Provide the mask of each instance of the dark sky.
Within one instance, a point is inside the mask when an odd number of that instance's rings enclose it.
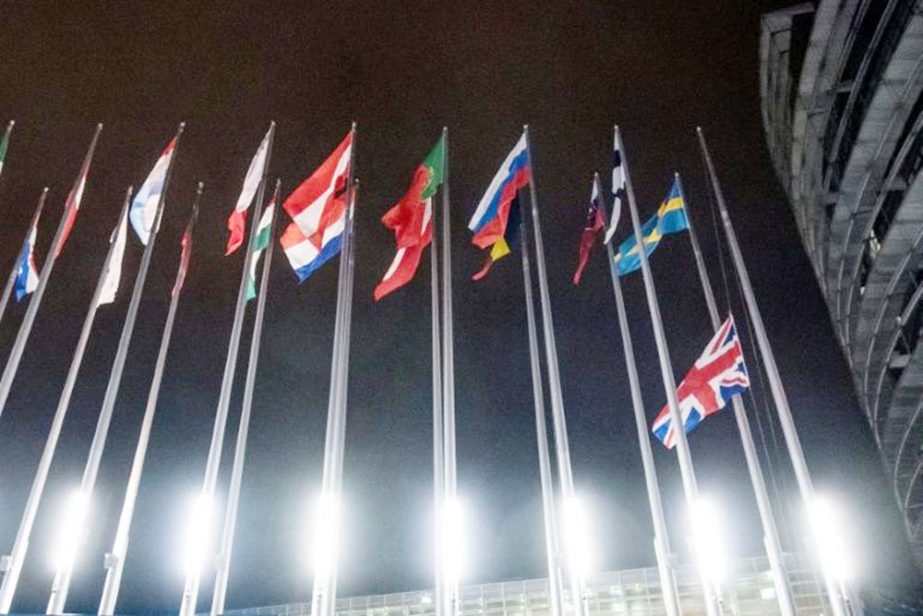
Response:
[[[252,155],[270,120],[279,122],[270,169],[288,191],[340,141],[353,118],[359,122],[357,169],[364,186],[357,216],[357,268],[344,486],[348,515],[340,588],[342,596],[424,588],[431,584],[431,447],[429,293],[425,264],[414,284],[375,306],[371,291],[393,256],[393,239],[378,218],[403,192],[444,125],[451,126],[459,490],[470,516],[470,583],[545,575],[521,273],[518,258],[499,263],[483,284],[468,281],[483,257],[470,243],[465,224],[495,170],[527,122],[533,126],[534,170],[539,192],[575,480],[590,502],[600,570],[652,565],[651,530],[610,284],[601,250],[594,255],[581,288],[569,284],[592,170],[608,170],[612,123],[621,123],[643,217],[665,196],[674,169],[684,174],[687,197],[724,304],[694,125],[701,124],[709,135],[818,490],[833,492],[853,519],[863,584],[895,588],[916,580],[902,527],[830,323],[764,145],[758,101],[758,17],[786,2],[608,0],[597,2],[224,2],[6,3],[0,44],[0,117],[18,120],[0,189],[0,264],[12,263],[41,186],[52,187],[39,238],[40,262],[96,121],[105,123],[77,226],[52,278],[0,427],[0,553],[9,551],[125,186],[141,182],[181,119],[187,123],[93,504],[94,517],[67,607],[95,611],[103,579],[102,555],[111,544],[178,256],[178,239],[198,180],[206,182],[192,268],[178,318],[142,486],[119,607],[124,612],[178,609],[182,583],[177,554],[185,503],[201,484],[243,255],[223,258],[224,226]],[[307,599],[312,585],[304,548],[309,504],[320,484],[335,300],[336,264],[329,264],[299,288],[283,255],[276,252],[228,599],[229,608]],[[54,464],[15,607],[43,610],[51,583],[50,538],[64,494],[79,482],[141,251],[132,235],[119,301],[101,309]],[[709,420],[690,440],[701,489],[720,501],[727,517],[728,543],[739,556],[761,553],[755,507],[732,417],[727,412]],[[665,240],[653,261],[676,373],[679,378],[711,336],[686,237]],[[641,279],[624,280],[648,414],[652,418],[664,401]],[[681,491],[674,455],[654,448],[675,548],[686,558]],[[0,327],[0,348],[7,354],[23,311],[13,307]],[[222,494],[229,473],[242,371],[222,461]],[[202,588],[202,607],[210,597],[210,579]],[[775,468],[791,484],[788,464]]]

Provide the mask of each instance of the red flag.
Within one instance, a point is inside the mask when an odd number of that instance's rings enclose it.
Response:
[[[573,277],[573,284],[578,285],[580,281],[591,251],[595,243],[597,233],[605,227],[605,223],[603,217],[603,206],[597,188],[596,182],[594,181],[589,208],[587,214],[586,224],[582,232],[578,249],[578,265]]]

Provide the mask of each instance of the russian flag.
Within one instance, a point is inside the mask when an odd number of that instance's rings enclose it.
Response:
[[[468,225],[473,234],[472,243],[481,248],[491,247],[505,236],[511,203],[518,191],[529,184],[531,175],[525,131],[504,161],[488,187]]]
[[[342,235],[345,225],[347,212],[345,196],[351,159],[352,133],[351,131],[318,169],[300,185],[284,202],[283,207],[293,220],[280,239],[282,247],[300,282],[304,281],[317,269],[340,251]]]
[[[35,224],[30,231],[29,235],[23,245],[19,261],[14,288],[17,301],[21,301],[25,296],[32,293],[37,288],[39,280],[38,271],[34,258],[34,249],[37,233]]]
[[[131,205],[129,217],[132,226],[142,244],[147,245],[152,231],[158,205],[163,192],[167,174],[176,142],[175,136],[163,152],[145,181],[137,192]]]

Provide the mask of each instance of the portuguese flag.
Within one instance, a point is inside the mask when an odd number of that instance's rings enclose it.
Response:
[[[433,198],[444,178],[445,149],[443,136],[420,166],[416,169],[410,188],[400,201],[387,211],[382,218],[382,224],[395,232],[397,253],[382,280],[374,290],[374,300],[378,300],[411,281],[416,273],[423,251],[430,243],[432,239]]]

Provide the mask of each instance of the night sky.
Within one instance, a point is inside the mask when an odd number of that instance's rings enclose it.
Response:
[[[674,169],[682,173],[691,213],[708,256],[722,311],[726,307],[703,173],[692,129],[704,126],[721,175],[816,485],[843,502],[852,521],[863,586],[897,592],[917,582],[902,525],[819,292],[764,146],[758,99],[759,16],[790,2],[608,0],[597,2],[225,2],[6,2],[0,44],[0,119],[18,121],[0,185],[0,265],[13,263],[40,189],[52,187],[37,244],[40,264],[96,122],[105,123],[77,224],[52,277],[0,426],[0,554],[10,548],[126,185],[140,185],[181,119],[187,122],[93,503],[92,522],[68,602],[70,611],[95,611],[104,575],[102,555],[111,545],[179,253],[179,240],[198,180],[206,182],[192,266],[180,307],[135,519],[118,611],[177,610],[182,588],[179,548],[186,502],[201,486],[243,255],[224,258],[225,224],[252,156],[271,119],[279,123],[270,167],[286,194],[336,146],[354,118],[358,123],[357,168],[363,188],[356,221],[356,277],[344,485],[347,516],[340,582],[341,596],[418,589],[431,586],[431,405],[428,263],[411,285],[376,305],[370,294],[394,255],[393,238],[378,219],[401,195],[444,124],[450,127],[459,493],[469,514],[468,583],[545,576],[540,497],[519,256],[500,262],[484,283],[468,280],[484,258],[470,243],[465,222],[525,122],[533,130],[533,149],[576,486],[590,503],[599,570],[653,565],[650,520],[607,266],[597,249],[579,288],[570,285],[593,170],[609,171],[612,123],[621,124],[643,218],[667,192]],[[275,253],[227,607],[307,600],[311,592],[306,529],[311,500],[320,487],[337,273],[335,260],[299,287],[281,252]],[[51,583],[50,542],[64,496],[79,482],[142,249],[131,235],[118,302],[101,309],[67,418],[14,608],[44,610]],[[756,511],[731,413],[710,418],[689,440],[701,488],[722,503],[729,543],[736,555],[762,554]],[[665,239],[652,261],[678,381],[711,335],[687,239]],[[665,401],[640,278],[623,280],[649,418]],[[679,476],[674,455],[654,445],[674,547],[688,561]],[[249,339],[248,314],[219,487],[223,495],[229,474]],[[25,306],[17,306],[0,323],[0,350],[7,355]],[[792,487],[790,470],[782,454],[775,469],[780,483]],[[199,595],[203,609],[212,595],[210,577]]]

